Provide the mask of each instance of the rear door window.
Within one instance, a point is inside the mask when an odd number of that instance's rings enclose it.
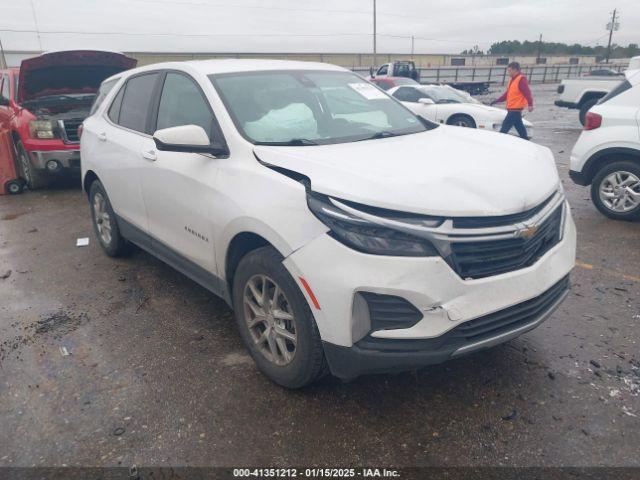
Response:
[[[120,108],[118,124],[124,127],[138,132],[147,133],[147,121],[150,103],[157,78],[159,74],[155,72],[148,74],[140,75],[129,79],[126,84]]]

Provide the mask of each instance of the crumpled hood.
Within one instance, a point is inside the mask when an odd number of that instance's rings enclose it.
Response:
[[[18,103],[49,95],[58,95],[78,93],[95,93],[103,80],[115,74],[136,66],[136,60],[119,53],[102,51],[78,50],[46,53],[42,55],[22,61],[19,73],[18,90]]]
[[[511,214],[532,208],[548,197],[558,188],[559,180],[553,156],[549,149],[505,134],[444,125],[427,132],[383,139],[333,145],[294,147],[256,146],[255,153],[262,162],[302,174],[310,178],[312,191],[372,206],[407,212],[440,216],[490,216]]]

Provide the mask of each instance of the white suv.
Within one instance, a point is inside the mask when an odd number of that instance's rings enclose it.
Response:
[[[81,140],[83,183],[89,197],[96,234],[107,255],[122,255],[133,242],[225,299],[234,310],[241,336],[260,369],[275,382],[293,389],[311,383],[328,370],[346,380],[363,373],[408,369],[439,362],[503,342],[539,325],[568,294],[568,274],[574,265],[576,232],[549,149],[505,135],[433,124],[419,118],[387,94],[345,69],[325,64],[254,60],[220,60],[151,65],[105,80],[96,113],[85,121]]]
[[[587,112],[584,129],[572,151],[570,159],[570,175],[574,182],[580,185],[591,185],[591,198],[598,210],[610,218],[622,220],[631,220],[640,218],[640,56],[632,60],[631,68],[625,72],[626,78],[597,104]]]

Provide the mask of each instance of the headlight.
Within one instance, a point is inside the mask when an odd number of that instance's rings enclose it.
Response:
[[[377,224],[351,214],[337,207],[330,201],[329,197],[308,191],[307,198],[308,206],[313,214],[331,230],[329,235],[349,247],[361,252],[378,255],[422,257],[429,256],[439,256],[438,252],[429,241],[401,231]],[[434,226],[442,222],[438,220],[433,220]]]
[[[56,126],[54,122],[49,120],[34,120],[29,123],[30,136],[33,138],[44,139],[51,139],[56,137],[55,132]]]

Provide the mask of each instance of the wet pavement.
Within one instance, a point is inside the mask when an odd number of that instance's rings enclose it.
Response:
[[[69,185],[0,199],[0,466],[237,465],[312,466],[611,465],[640,466],[640,352],[638,346],[640,316],[640,223],[613,222],[600,215],[589,201],[589,191],[568,181],[568,155],[580,131],[576,112],[552,106],[554,86],[536,87],[537,109],[526,117],[535,123],[535,141],[553,148],[579,231],[578,260],[570,296],[544,325],[503,346],[416,372],[363,377],[345,385],[332,377],[302,391],[285,391],[260,375],[242,345],[230,311],[220,299],[140,250],[124,260],[105,257],[93,235],[86,198],[78,187]],[[77,237],[91,237],[89,247],[75,247]]]

